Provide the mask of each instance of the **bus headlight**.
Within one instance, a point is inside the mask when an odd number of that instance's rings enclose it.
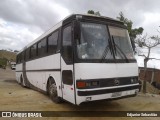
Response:
[[[134,79],[132,77],[131,79],[131,83],[134,83]]]
[[[87,89],[88,88],[92,88],[100,86],[99,85],[99,81],[77,81],[77,88],[82,89],[86,88]]]
[[[92,87],[99,86],[99,81],[89,81],[91,82],[87,82],[86,85],[88,87]]]
[[[138,83],[138,79],[136,78],[131,78],[131,83],[134,84],[134,83]]]
[[[82,81],[77,81],[77,88],[81,88],[79,89],[84,88],[86,87],[86,82]]]

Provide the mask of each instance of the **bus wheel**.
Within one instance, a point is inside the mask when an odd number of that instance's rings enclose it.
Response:
[[[61,99],[62,98],[58,97],[57,90],[57,85],[56,87],[55,81],[54,83],[51,79],[48,84],[48,92],[50,97],[53,102],[57,103],[61,103]]]

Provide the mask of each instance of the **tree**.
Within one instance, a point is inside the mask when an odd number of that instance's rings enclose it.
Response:
[[[151,49],[155,47],[160,44],[160,38],[157,36],[147,37],[147,33],[145,36],[141,37],[142,36],[136,37],[138,38],[134,41],[137,43],[143,45],[140,47],[145,47],[149,50],[148,51],[147,55],[143,54],[138,56],[143,56],[144,58],[144,69],[143,84],[143,93],[146,93],[146,79],[147,65],[148,61],[152,59],[156,59],[157,58],[152,58],[150,57]],[[159,60],[158,58],[157,60]]]
[[[96,12],[92,10],[88,10],[87,14],[92,14],[97,16],[101,16],[100,12],[98,11]]]
[[[96,13],[92,10],[88,10],[88,12],[86,13],[90,14],[94,14]]]
[[[125,18],[123,13],[121,11],[119,14],[119,18],[118,16],[117,19],[123,22],[124,22],[125,26],[126,24],[127,30],[128,30],[132,45],[134,52],[135,50],[135,40],[137,36],[142,34],[144,29],[141,27],[133,29],[132,27],[133,23],[132,21],[127,19],[128,18]]]
[[[101,16],[100,12],[98,11],[96,12],[95,13],[96,16]]]

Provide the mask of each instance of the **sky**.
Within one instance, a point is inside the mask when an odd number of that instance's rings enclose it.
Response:
[[[154,35],[158,35],[157,29],[160,29],[160,9],[159,4],[160,6],[160,0],[0,0],[0,49],[5,49],[20,50],[32,41],[49,29],[64,18],[69,15],[75,13],[79,13],[86,14],[88,10],[92,10],[100,12],[102,16],[105,16],[117,19],[116,18],[119,14],[121,10],[127,18],[133,21],[133,28],[140,27],[144,27],[144,32],[151,36]]]
[[[147,64],[147,67],[150,68],[160,69],[160,46],[157,46],[159,47],[153,48],[151,50],[150,58],[154,58],[155,59],[150,59]],[[144,57],[140,55],[145,55],[146,57],[148,53],[148,49],[144,47],[145,48],[141,48],[137,47],[138,50],[136,56],[135,54],[136,61],[137,59],[137,63],[139,67],[144,67]]]

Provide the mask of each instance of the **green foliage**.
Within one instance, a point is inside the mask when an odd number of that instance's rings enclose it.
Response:
[[[136,39],[137,35],[141,35],[142,34],[144,29],[141,27],[133,29],[132,27],[133,23],[132,21],[127,19],[128,18],[125,18],[123,13],[121,12],[120,12],[118,17],[116,18],[119,20],[123,22],[125,22],[123,23],[127,26],[127,30],[128,30],[132,45],[132,46],[135,51],[135,44],[134,40]]]
[[[133,29],[132,27],[133,23],[132,21],[127,19],[128,18],[125,18],[123,13],[121,11],[119,14],[119,18],[118,16],[117,19],[123,22],[124,22],[124,23],[127,27],[127,29],[131,38],[134,39],[137,37],[135,36],[142,34],[144,29],[141,27]]]
[[[94,14],[96,13],[92,10],[88,10],[88,12],[86,13],[90,14]]]
[[[16,53],[5,50],[0,50],[0,58],[5,58],[10,61],[16,61]]]
[[[128,32],[131,33],[132,29],[132,26],[133,22],[132,21],[127,19],[128,18],[125,18],[123,13],[121,11],[119,14],[119,18],[118,16],[117,19],[123,22],[127,27]]]
[[[7,59],[3,58],[0,58],[0,68],[5,68],[7,64]]]
[[[101,16],[100,12],[98,11],[96,12],[92,10],[88,10],[87,14],[92,14],[97,16]]]
[[[130,35],[131,39],[136,40],[134,39],[138,36],[136,35],[141,35],[142,34],[144,29],[142,27],[138,27],[140,28],[131,29]]]

